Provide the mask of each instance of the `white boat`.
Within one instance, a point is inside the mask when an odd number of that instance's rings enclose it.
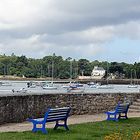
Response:
[[[48,82],[44,85],[42,87],[43,89],[50,90],[56,90],[57,88],[58,87],[54,86],[53,81],[53,75],[54,65],[54,61],[52,59],[52,79],[51,83],[48,83]]]
[[[100,89],[113,89],[114,88],[113,85],[109,85],[109,79],[108,74],[109,70],[108,61],[107,64],[107,75],[106,82],[108,82],[104,85],[97,85],[97,87],[95,88]]]
[[[137,85],[131,84],[133,85],[128,85],[128,88],[138,88],[138,85]]]
[[[56,87],[52,84],[47,84],[42,87],[42,88],[48,90],[54,90],[58,88]]]
[[[100,85],[95,88],[99,89],[111,89],[115,88],[111,85],[110,85],[106,84],[108,85]]]
[[[100,86],[102,84],[100,83],[92,83],[94,84],[90,84],[89,87],[92,88],[96,88]]]
[[[71,81],[70,83],[63,85],[62,88],[66,88],[75,87],[73,88],[78,87],[76,88],[80,87],[83,87],[84,85],[80,83],[76,83],[74,82],[72,83]]]
[[[88,86],[91,88],[97,88],[97,85],[95,84],[93,85]]]
[[[133,82],[132,70],[131,71],[131,81],[129,86],[128,84],[128,88],[138,88],[138,83],[136,84],[134,80]],[[136,72],[135,70],[134,72],[136,80],[137,79]]]
[[[0,86],[12,86],[12,84],[8,82],[2,82],[1,81]]]

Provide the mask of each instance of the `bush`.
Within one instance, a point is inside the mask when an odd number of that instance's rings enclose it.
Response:
[[[104,140],[123,140],[123,138],[122,134],[118,133],[113,133],[115,134],[111,134],[107,136],[105,136]]]
[[[135,131],[132,135],[132,140],[139,140],[140,138],[140,131],[136,132]]]

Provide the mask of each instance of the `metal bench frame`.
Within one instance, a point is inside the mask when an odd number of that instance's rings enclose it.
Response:
[[[107,120],[113,120],[117,121],[121,118],[123,118],[128,119],[127,114],[129,106],[129,103],[126,103],[122,104],[118,103],[118,105],[117,105],[115,110],[114,111],[110,111],[106,112],[107,116]]]
[[[29,118],[26,120],[33,123],[33,125],[32,132],[36,132],[40,130],[41,131],[46,134],[47,133],[49,132],[46,129],[46,123],[49,122],[56,122],[54,129],[55,130],[59,127],[61,126],[65,128],[66,130],[70,130],[69,129],[67,125],[67,118],[69,117],[69,113],[71,108],[69,107],[66,107],[62,108],[57,108],[53,109],[49,108],[46,113],[45,112],[44,118],[31,119]],[[43,127],[37,127],[37,125],[41,125]],[[62,123],[59,123],[59,121],[63,121],[63,125]]]

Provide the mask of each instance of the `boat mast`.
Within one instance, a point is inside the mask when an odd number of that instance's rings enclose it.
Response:
[[[107,80],[106,78],[107,82],[107,86],[108,84],[108,61],[107,64]]]
[[[135,73],[136,85],[138,85],[138,82],[136,70],[135,69]]]
[[[72,80],[72,61],[70,61],[70,80]]]
[[[130,85],[132,85],[133,84],[132,79],[132,69],[131,72],[131,80]]]
[[[52,57],[52,84],[53,82],[54,70],[54,59]]]

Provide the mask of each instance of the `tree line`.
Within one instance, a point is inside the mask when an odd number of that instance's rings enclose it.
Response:
[[[118,78],[129,78],[134,77],[134,73],[136,74],[137,78],[140,78],[140,63],[129,64],[124,62],[119,63],[117,62],[111,62],[103,61],[101,62],[97,60],[90,61],[86,59],[82,59],[76,60],[69,57],[65,59],[61,56],[57,56],[54,54],[51,56],[46,56],[40,59],[28,58],[24,55],[20,56],[17,56],[13,54],[9,56],[4,55],[0,55],[0,75],[8,75],[23,76],[23,75],[28,78],[36,78],[43,77],[41,78],[51,77],[63,79],[74,78],[76,78],[83,73],[86,76],[90,76],[94,66],[98,66],[102,67],[110,73],[117,75]]]

